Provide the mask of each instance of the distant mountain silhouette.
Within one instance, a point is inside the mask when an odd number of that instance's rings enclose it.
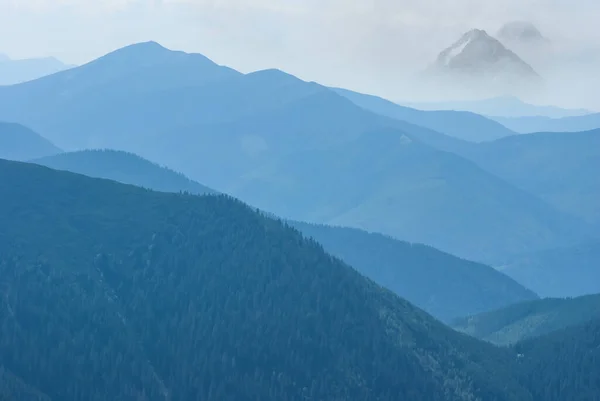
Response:
[[[124,183],[164,192],[186,192],[194,194],[214,194],[214,191],[189,179],[182,174],[176,172],[148,161],[136,155],[120,151],[108,150],[89,150],[69,153],[64,153],[31,161],[54,169],[69,171],[93,177],[109,179]]]
[[[600,295],[591,295],[582,297],[566,299],[552,298],[530,301],[509,306],[505,308],[456,320],[452,325],[456,329],[480,339],[500,345],[513,344],[526,339],[537,337],[572,326],[576,326],[593,320],[600,319]]]
[[[431,129],[460,139],[475,142],[479,142],[497,139],[514,134],[514,132],[495,122],[480,115],[461,111],[443,111],[439,110],[429,111],[424,111],[402,106],[382,98],[363,94],[343,89],[334,89],[338,93],[347,98],[359,106],[376,113]]]
[[[504,118],[506,117],[490,117],[506,127],[519,133],[552,132],[575,132],[592,130],[600,128],[600,113],[594,113],[581,116],[575,116],[560,118],[536,117]]]
[[[460,91],[464,94],[481,96],[516,95],[539,91],[543,85],[543,81],[539,74],[519,56],[504,46],[501,42],[489,35],[485,30],[474,29],[461,36],[459,40],[441,52],[434,63],[420,77],[433,88],[439,85],[438,92],[449,93]]]
[[[28,128],[18,124],[0,122],[0,158],[6,159],[23,161],[55,154],[59,153],[62,151],[47,140]]]
[[[319,226],[296,222],[290,222],[294,227],[323,245],[326,251],[340,258],[366,276],[441,319],[447,320],[494,309],[524,300],[537,298],[535,294],[488,266],[460,259],[427,246],[407,243],[377,234],[370,234],[360,230],[337,227]],[[66,170],[94,177],[110,179],[159,191],[170,192],[211,193],[209,189],[181,175],[156,165],[135,155],[111,150],[91,150],[64,154],[33,161],[55,169]]]
[[[53,57],[27,59],[11,60],[8,56],[0,54],[0,85],[11,85],[33,80],[62,71],[74,67],[70,65],[65,64]]]
[[[422,110],[444,110],[467,111],[485,116],[502,117],[522,117],[537,116],[554,118],[558,118],[591,114],[590,111],[583,109],[566,109],[554,106],[542,106],[525,103],[515,96],[503,96],[501,97],[488,98],[479,100],[461,101],[433,102],[423,103],[405,103],[407,106]]]

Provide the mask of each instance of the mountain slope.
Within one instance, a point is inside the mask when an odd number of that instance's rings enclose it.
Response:
[[[0,158],[23,161],[55,154],[59,153],[62,151],[47,140],[31,130],[19,124],[0,122]]]
[[[186,192],[194,194],[207,194],[214,193],[214,191],[178,173],[150,162],[136,155],[120,151],[106,150],[88,150],[61,154],[31,161],[54,169],[69,171],[93,177],[109,179],[123,183],[135,185],[163,192]]]
[[[292,222],[291,224],[305,235],[319,242],[327,252],[343,260],[361,273],[444,321],[476,312],[464,313],[466,311],[488,311],[526,300],[537,299],[536,295],[491,267],[457,258],[424,245],[407,243],[375,233],[369,233],[355,229]]]
[[[0,161],[0,192],[7,195],[0,198],[0,254],[4,296],[0,298],[1,309],[0,363],[22,376],[52,399],[129,399],[282,400],[320,399],[379,400],[530,400],[528,393],[510,374],[514,359],[507,353],[452,331],[422,312],[365,279],[295,231],[257,214],[240,203],[224,197],[166,194],[21,163]]]
[[[338,257],[368,277],[437,317],[444,320],[490,310],[536,297],[533,293],[490,267],[459,259],[426,246],[410,244],[379,235],[348,228],[317,226],[293,221],[293,226],[322,245],[327,252]],[[180,192],[203,193],[208,191],[205,187],[180,175],[157,166],[135,155],[114,151],[81,151],[42,159],[34,162],[53,168],[75,172],[93,177],[106,178],[163,192]]]
[[[571,246],[564,246],[542,251],[519,255],[509,259],[497,266],[501,271],[544,297],[569,297],[600,293],[600,242],[596,240],[582,243]]]
[[[514,133],[494,121],[470,112],[437,110],[433,111],[424,111],[402,106],[378,97],[359,93],[343,89],[335,89],[335,91],[359,106],[378,114],[428,128],[460,139],[475,142],[479,142],[497,139],[507,136],[514,135]]]
[[[557,208],[582,218],[591,223],[600,222],[600,181],[596,175],[600,168],[600,129],[594,131],[571,133],[540,133],[507,137],[496,141],[469,148],[467,152],[460,152],[465,156],[476,162],[480,166],[516,186],[536,195]]]
[[[71,67],[52,57],[44,58],[29,59],[13,60],[5,56],[0,55],[0,85],[11,85],[33,80],[41,77],[46,76],[71,68]]]
[[[489,117],[515,132],[522,133],[549,132],[577,132],[593,130],[600,128],[600,113],[594,113],[581,116],[575,116],[560,118],[536,117],[507,118],[503,117]]]
[[[552,298],[532,301],[513,305],[494,311],[459,319],[451,324],[454,328],[477,338],[501,345],[513,344],[526,339],[540,336],[572,326],[576,326],[600,318],[600,295],[592,295],[576,298],[564,299]]]
[[[522,342],[515,346],[514,350],[520,355],[522,378],[522,382],[533,390],[534,399],[544,401],[560,401],[567,400],[600,401],[600,319],[588,323],[553,333],[543,337]]]
[[[428,244],[444,251],[472,260],[494,262],[510,255],[554,246],[576,240],[581,227],[568,216],[564,216],[534,197],[513,187],[469,162],[453,154],[434,150],[394,130],[384,130],[365,134],[349,143],[313,151],[309,150],[290,154],[247,174],[238,187],[231,188],[231,193],[253,205],[290,219],[358,228],[381,233],[412,242]]]

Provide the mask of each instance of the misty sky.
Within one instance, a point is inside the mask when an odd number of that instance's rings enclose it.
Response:
[[[120,47],[135,42],[154,40],[170,48],[203,53],[215,61],[245,72],[272,67],[280,68],[306,79],[380,94],[397,99],[407,98],[399,82],[409,74],[425,67],[444,48],[450,45],[468,29],[481,28],[494,35],[503,23],[515,20],[532,21],[555,44],[557,65],[568,66],[569,77],[556,82],[587,77],[595,83],[579,83],[581,94],[571,93],[568,104],[600,109],[600,98],[586,90],[600,82],[592,72],[600,63],[600,0],[279,0],[0,0],[0,52],[15,58],[55,56],[66,62],[80,64]],[[571,81],[568,86],[571,91],[575,90]]]

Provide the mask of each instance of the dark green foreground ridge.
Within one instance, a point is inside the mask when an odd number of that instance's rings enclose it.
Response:
[[[555,382],[539,382],[527,367],[553,366],[552,352],[544,353],[548,358],[519,358],[515,349],[500,349],[453,331],[423,312],[366,279],[296,231],[275,220],[266,218],[239,202],[226,197],[160,193],[34,165],[0,161],[0,399],[15,400],[278,400],[420,400],[543,401],[530,395],[544,393],[533,385],[554,386]]]
[[[454,332],[421,311],[370,282],[294,230],[258,214],[242,204],[226,197],[165,194],[22,163],[0,161],[0,273],[3,295],[0,299],[0,383],[20,383],[1,388],[7,399],[22,399],[20,394],[40,394],[41,399],[64,400],[352,400],[528,400],[528,393],[509,374],[510,357],[505,353]]]

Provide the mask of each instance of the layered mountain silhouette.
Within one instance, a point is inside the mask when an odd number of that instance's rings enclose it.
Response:
[[[456,329],[478,338],[500,345],[514,344],[523,340],[537,337],[573,326],[577,326],[591,321],[600,319],[600,295],[590,295],[581,297],[565,299],[557,298],[550,298],[520,303],[497,310],[456,320],[451,325]]]
[[[392,238],[359,230],[340,227],[333,227],[295,222],[288,222],[305,235],[318,241],[326,251],[338,257],[366,276],[440,319],[448,321],[454,318],[491,310],[526,300],[535,299],[536,295],[491,267],[457,258],[427,246],[399,241]],[[72,171],[92,177],[106,178],[163,192],[184,192],[202,194],[210,192],[207,188],[181,175],[129,153],[106,150],[95,150],[62,154],[33,161],[55,169]]]
[[[431,245],[448,252],[475,260],[493,262],[505,255],[554,246],[576,240],[579,224],[565,214],[560,213],[537,198],[514,187],[457,155],[433,149],[416,141],[409,136],[392,130],[367,133],[348,143],[322,149],[302,151],[283,156],[245,175],[238,186],[230,188],[232,193],[254,205],[286,218],[359,228],[389,235],[398,238]]]
[[[65,64],[53,57],[14,60],[5,55],[0,54],[0,85],[10,85],[33,80],[65,70],[75,66]]]
[[[228,193],[285,218],[344,225],[384,233],[407,241],[425,243],[466,258],[493,263],[499,257],[544,249],[575,240],[581,233],[578,223],[458,156],[435,150],[455,151],[476,145],[411,123],[370,112],[323,85],[303,81],[278,70],[267,70],[249,74],[242,74],[216,64],[202,56],[170,51],[155,43],[143,43],[118,50],[86,65],[32,82],[0,89],[0,118],[26,123],[65,149],[90,148],[110,148],[132,152],[182,173],[218,191]],[[487,139],[510,132],[479,116],[460,114],[465,126],[494,127],[497,131]],[[463,136],[482,141],[487,135],[471,132]],[[444,114],[445,122],[436,125],[451,127],[453,119]],[[473,210],[479,218],[464,227],[463,222],[472,220]],[[429,119],[417,113],[419,123]],[[460,128],[456,123],[452,131],[458,135]],[[310,166],[322,165],[320,170]]]
[[[369,281],[343,263],[325,253],[317,243],[303,239],[299,233],[227,197],[167,194],[23,163],[0,161],[0,239],[2,290],[0,301],[0,361],[2,378],[14,377],[44,399],[127,399],[140,396],[148,400],[179,399],[231,400],[250,399],[274,400],[337,399],[386,400],[409,399],[458,401],[482,397],[490,401],[532,401],[527,383],[521,383],[514,369],[515,358],[510,351],[498,349],[455,332],[415,307]],[[11,387],[6,388],[9,397],[15,397]]]
[[[61,150],[35,132],[21,125],[13,123],[8,123],[0,122],[0,158],[24,161],[36,158],[57,154],[61,152]]]

